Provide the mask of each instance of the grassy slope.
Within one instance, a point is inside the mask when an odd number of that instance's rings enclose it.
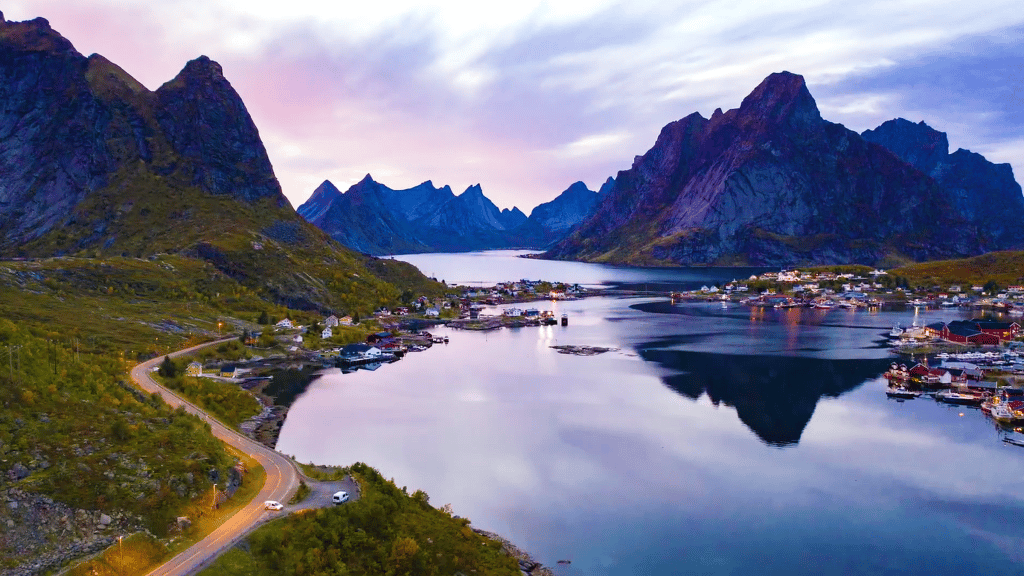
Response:
[[[965,259],[937,261],[915,264],[891,270],[890,274],[896,274],[906,277],[913,285],[924,286],[938,285],[944,287],[954,284],[962,285],[966,291],[968,284],[983,285],[992,280],[1001,287],[1024,284],[1024,252],[1006,251],[992,253]]]
[[[351,468],[363,488],[361,499],[338,507],[292,516],[273,522],[249,536],[247,549],[235,548],[201,573],[205,576],[296,574],[340,574],[353,575],[405,574],[426,576],[455,574],[502,575],[513,576],[519,574],[517,563],[501,551],[501,545],[473,533],[466,519],[457,519],[429,506],[427,495],[420,491],[410,495],[370,467],[358,463]]]
[[[123,510],[142,516],[144,526],[161,535],[175,516],[187,515],[195,500],[210,490],[209,469],[218,467],[222,478],[233,461],[200,421],[133,393],[125,371],[141,356],[163,353],[218,335],[218,322],[224,332],[238,332],[240,327],[259,328],[254,322],[263,310],[273,317],[291,316],[304,323],[322,317],[268,303],[259,292],[232,279],[210,263],[178,255],[165,255],[151,259],[122,258],[59,258],[22,262],[0,261],[0,416],[0,491],[13,486],[48,495],[75,507],[108,511]],[[19,463],[33,472],[22,481],[9,481],[6,472]],[[26,557],[3,548],[4,564],[13,565]],[[8,358],[9,346],[19,349]]]

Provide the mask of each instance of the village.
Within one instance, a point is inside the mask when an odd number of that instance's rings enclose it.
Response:
[[[330,314],[322,319],[300,324],[290,318],[281,319],[266,327],[263,332],[245,329],[240,339],[252,352],[278,350],[266,356],[250,355],[245,363],[222,362],[205,366],[195,361],[188,368],[188,374],[238,379],[253,371],[253,365],[266,368],[269,362],[337,367],[376,370],[381,364],[395,361],[410,353],[422,352],[434,345],[448,343],[449,335],[437,336],[429,332],[430,327],[439,325],[468,330],[490,330],[500,328],[568,324],[568,315],[556,319],[551,312],[530,308],[507,307],[499,314],[481,315],[485,306],[526,303],[541,300],[570,300],[601,293],[579,285],[525,280],[502,282],[489,288],[453,287],[457,292],[448,293],[442,298],[417,297],[409,305],[375,310],[371,318],[362,321],[358,316]]]

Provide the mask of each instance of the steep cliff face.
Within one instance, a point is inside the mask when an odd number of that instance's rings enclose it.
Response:
[[[922,260],[973,254],[1002,246],[998,236],[956,211],[954,198],[939,184],[883,148],[870,143],[856,133],[823,120],[801,76],[787,73],[769,75],[734,111],[716,110],[709,120],[695,113],[665,127],[651,150],[635,160],[631,169],[620,173],[593,217],[547,253],[549,257],[640,264],[746,264],[769,265],[848,263],[876,264],[907,259]]]
[[[6,22],[0,18],[0,99],[4,104],[0,109],[0,251],[56,228],[85,195],[106,185],[109,174],[116,165],[116,158],[106,145],[106,129],[111,120],[111,113],[93,94],[86,76],[89,62],[41,18],[23,23]]]
[[[224,77],[221,66],[204,56],[188,62],[176,78],[160,87],[155,94],[155,113],[160,128],[166,136],[178,158],[178,162],[166,168],[180,171],[194,185],[211,194],[232,195],[250,202],[269,198],[280,206],[288,206],[273,171],[270,160],[259,136],[258,131],[241,99]]]
[[[42,18],[26,22],[7,22],[0,19],[0,98],[4,103],[0,115],[0,253],[66,253],[88,248],[115,249],[127,232],[111,224],[119,216],[99,211],[114,196],[125,210],[150,200],[146,191],[158,187],[164,201],[167,189],[263,203],[276,208],[288,208],[257,130],[242,101],[223,76],[220,66],[204,57],[189,62],[176,78],[153,93],[103,56],[82,56]]]
[[[1005,248],[1019,248],[1024,242],[1024,232],[1021,227],[1024,217],[1024,196],[1009,164],[994,164],[980,155],[961,148],[950,155],[946,134],[933,129],[923,122],[915,124],[900,118],[885,122],[874,130],[865,131],[862,135],[866,140],[882,146],[909,164],[931,177],[951,194],[954,210],[965,219],[984,228],[995,246]]]

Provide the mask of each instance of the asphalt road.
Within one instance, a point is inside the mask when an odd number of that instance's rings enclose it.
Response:
[[[159,385],[152,377],[152,369],[162,363],[163,355],[132,368],[131,376],[135,383],[148,393],[157,392],[172,407],[184,406],[185,410],[209,422],[214,435],[224,442],[251,455],[263,466],[266,472],[266,482],[257,496],[204,539],[149,573],[149,576],[181,576],[194,573],[244,536],[261,522],[280,514],[264,510],[264,501],[273,500],[285,503],[295,494],[300,482],[300,476],[293,462],[286,457],[230,429],[175,393]],[[205,346],[218,344],[214,342],[171,353],[171,357],[187,354]]]
[[[303,501],[295,505],[286,505],[283,511],[290,512],[319,508],[328,508],[333,507],[333,494],[339,491],[346,491],[349,495],[349,503],[359,500],[359,490],[354,480],[350,476],[343,481],[319,482],[305,480],[311,491]]]

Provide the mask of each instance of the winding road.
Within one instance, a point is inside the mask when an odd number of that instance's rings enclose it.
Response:
[[[180,406],[209,423],[215,436],[227,444],[249,454],[263,466],[266,472],[266,481],[258,495],[205,538],[152,571],[148,576],[173,576],[193,574],[232,545],[262,521],[278,514],[264,510],[263,502],[269,499],[287,503],[297,490],[300,482],[300,474],[292,461],[283,455],[262,445],[227,427],[176,393],[161,386],[152,378],[152,371],[163,359],[163,355],[133,367],[131,374],[133,381],[146,392],[160,394],[165,402],[173,408]],[[168,354],[173,358],[188,354],[196,350],[230,340],[229,339],[204,344]]]

